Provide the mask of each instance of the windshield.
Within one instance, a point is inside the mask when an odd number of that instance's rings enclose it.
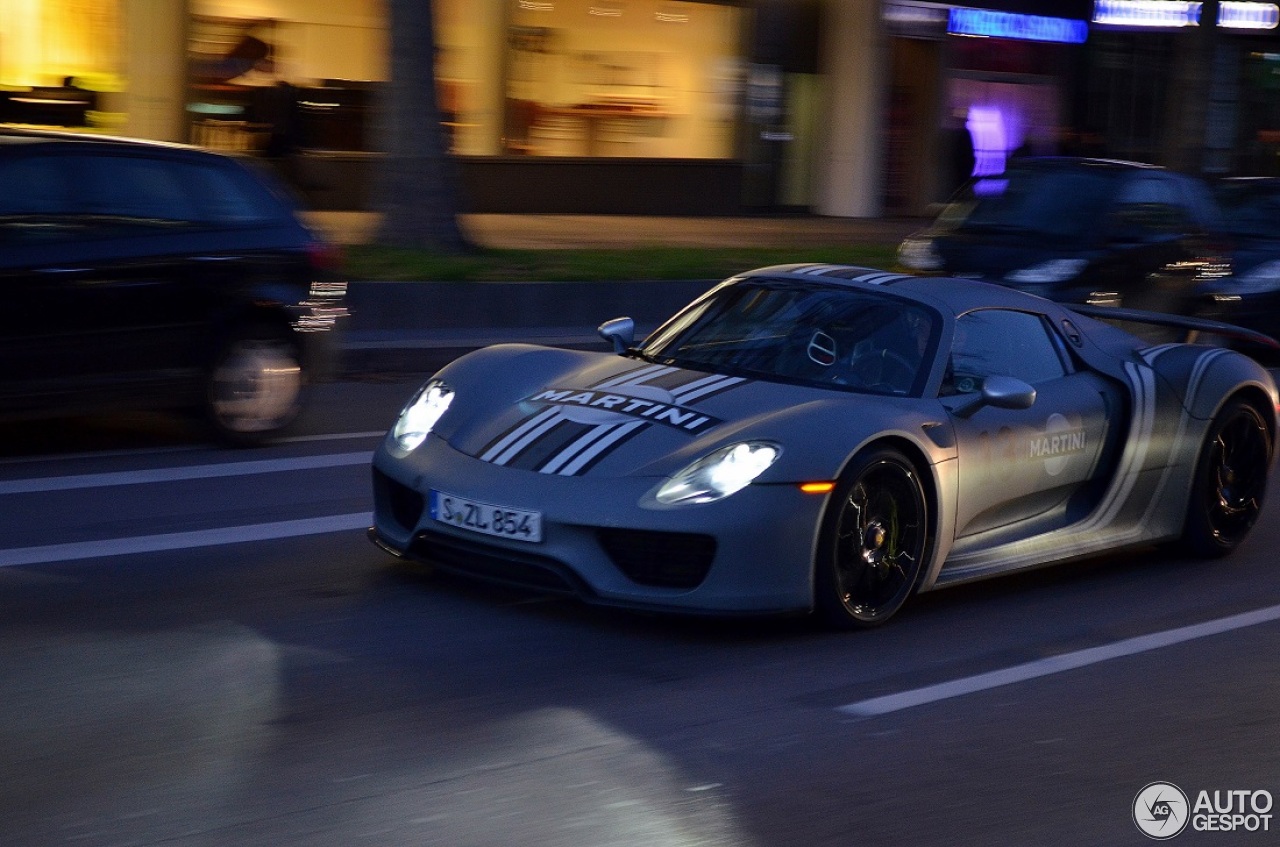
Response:
[[[1224,218],[1226,231],[1232,235],[1270,238],[1280,237],[1280,183],[1247,181],[1235,182],[1228,181],[1221,184],[1217,194]]]
[[[941,321],[935,314],[920,305],[886,294],[783,281],[754,279],[728,284],[684,311],[651,337],[639,352],[652,361],[687,368],[824,387],[838,387],[876,394],[917,395],[927,374]]]
[[[1002,175],[975,179],[964,188],[958,198],[947,207],[939,218],[939,226],[967,231],[1025,231],[1061,237],[1080,238],[1098,230],[1118,182],[1108,170],[1085,167],[1020,167],[1015,165]]]

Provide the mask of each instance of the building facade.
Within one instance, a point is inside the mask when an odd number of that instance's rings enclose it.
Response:
[[[1011,154],[1076,152],[1143,160],[1218,173],[1280,172],[1280,8],[1270,3],[1187,3],[1164,0],[971,0],[964,4],[904,0],[434,0],[440,117],[459,165],[468,210],[718,215],[793,209],[837,216],[922,215],[971,174],[995,172]],[[387,10],[382,0],[0,0],[0,121],[59,126],[199,144],[274,160],[314,206],[362,209],[378,158],[378,95],[387,77]]]

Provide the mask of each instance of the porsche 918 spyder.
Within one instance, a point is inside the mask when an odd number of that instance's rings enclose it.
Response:
[[[702,295],[638,345],[629,318],[602,325],[613,353],[506,343],[469,353],[438,372],[406,405],[374,457],[375,542],[392,554],[486,579],[628,608],[719,614],[814,612],[836,627],[874,626],[890,618],[914,592],[1131,547],[1180,540],[1185,551],[1209,558],[1226,554],[1243,541],[1259,515],[1273,458],[1278,392],[1268,370],[1233,350],[1187,343],[1154,345],[1074,308],[1006,288],[967,280],[912,277],[847,266],[785,265],[741,273]],[[1239,338],[1251,334],[1216,322],[1109,309],[1103,314]]]

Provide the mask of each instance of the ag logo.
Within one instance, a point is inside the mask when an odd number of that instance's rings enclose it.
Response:
[[[809,342],[807,349],[807,355],[814,362],[824,367],[829,367],[837,361],[838,353],[835,339],[821,330],[815,331]]]
[[[1180,834],[1187,825],[1189,818],[1189,805],[1186,795],[1175,785],[1165,782],[1153,782],[1144,787],[1136,796],[1133,805],[1133,819],[1137,827],[1144,835],[1157,840],[1167,840]]]

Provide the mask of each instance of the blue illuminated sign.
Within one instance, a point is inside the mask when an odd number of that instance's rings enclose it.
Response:
[[[1093,22],[1100,25],[1163,28],[1195,27],[1201,24],[1202,3],[1179,0],[1095,0]],[[1224,0],[1219,5],[1217,26],[1232,29],[1261,30],[1275,29],[1280,23],[1280,8],[1277,4],[1244,0]]]
[[[949,17],[948,32],[955,35],[994,37],[1023,40],[1077,44],[1085,42],[1088,32],[1087,21],[1079,20],[1010,13],[967,8],[951,8]]]
[[[1218,25],[1225,28],[1257,30],[1267,30],[1276,28],[1280,23],[1280,7],[1273,3],[1253,2],[1232,2],[1228,0],[1220,3],[1219,10]]]
[[[1152,27],[1182,27],[1199,25],[1201,2],[1175,2],[1171,0],[1095,0],[1093,22],[1102,25]]]

